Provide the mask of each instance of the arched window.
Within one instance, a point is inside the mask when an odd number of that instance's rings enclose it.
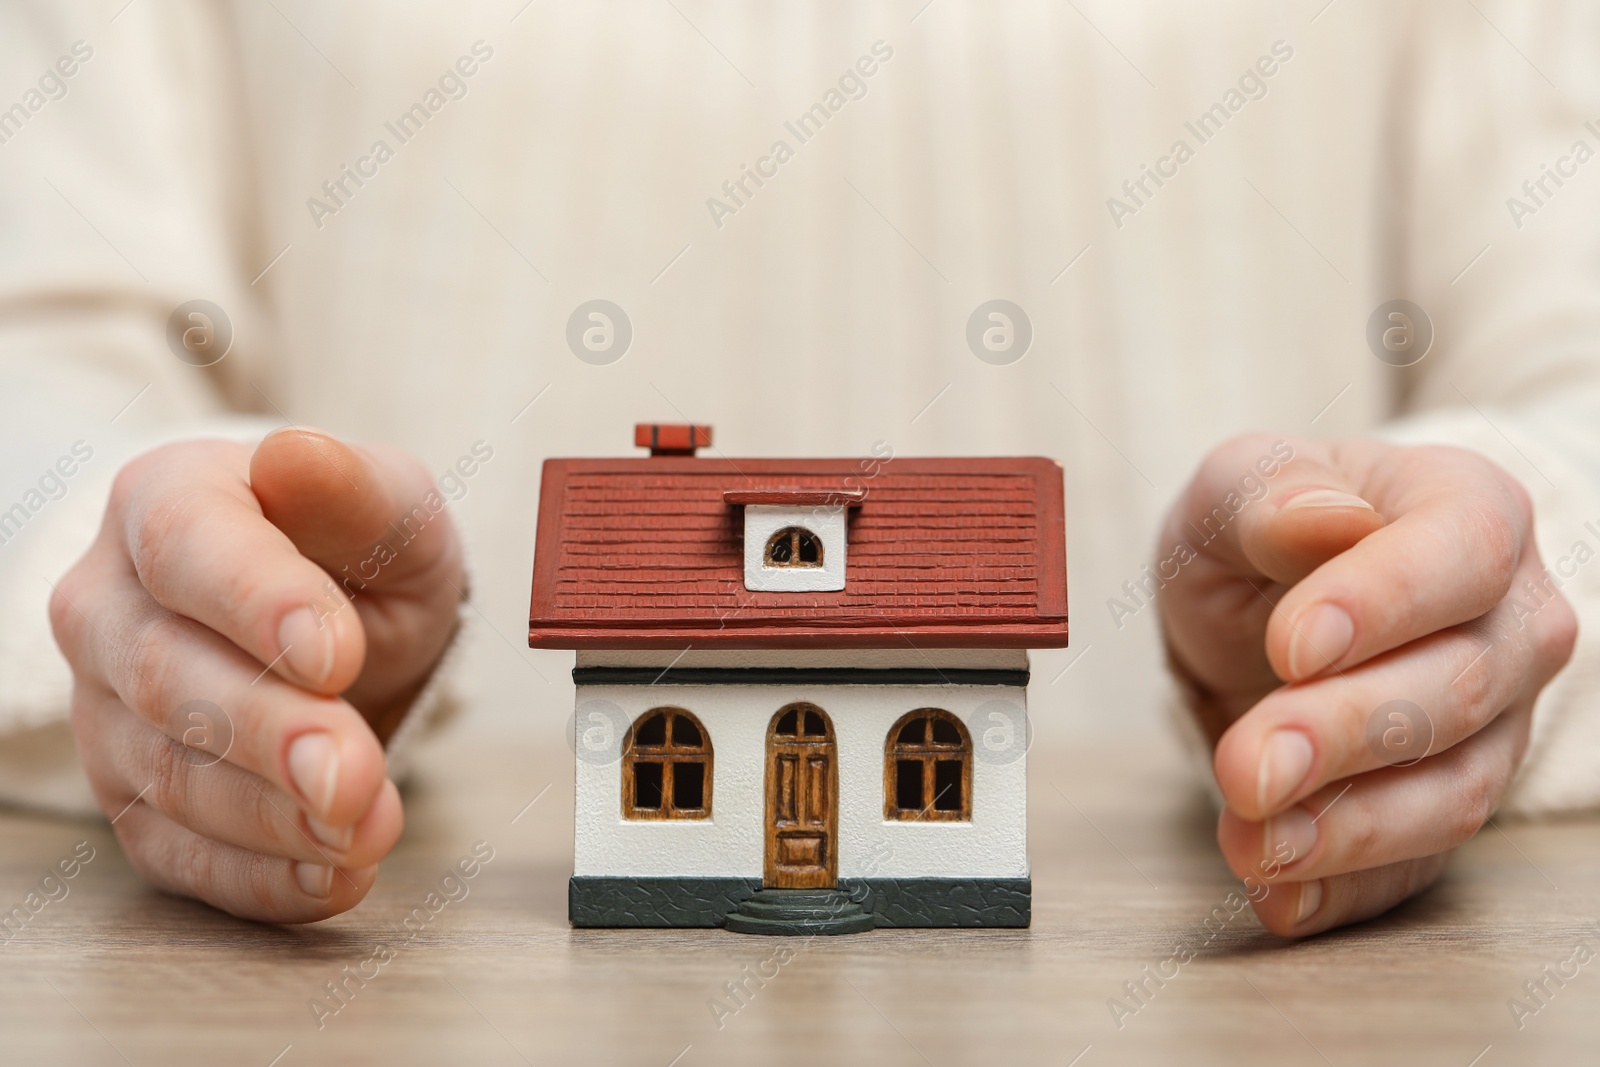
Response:
[[[791,526],[779,530],[768,540],[764,554],[764,564],[769,567],[798,568],[820,568],[823,564],[823,543],[810,531],[801,527]]]
[[[707,732],[694,715],[678,707],[653,708],[635,720],[624,745],[622,800],[625,819],[703,819],[711,816],[712,794],[712,747]]]
[[[901,718],[890,730],[886,743],[885,773],[885,819],[904,821],[968,821],[971,817],[972,743],[966,727],[950,712],[934,708],[921,708]]]
[[[830,735],[827,720],[821,709],[806,703],[799,703],[786,707],[772,727],[772,732],[779,738],[808,741],[825,739]]]

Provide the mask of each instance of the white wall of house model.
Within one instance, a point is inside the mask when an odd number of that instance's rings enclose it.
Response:
[[[1016,747],[1024,746],[1026,687],[985,685],[715,685],[581,685],[576,694],[578,732],[589,726],[589,711],[604,716],[613,705],[631,722],[652,709],[669,706],[690,710],[707,730],[713,751],[712,815],[709,819],[641,820],[622,818],[623,730],[602,730],[598,737],[610,736],[610,749],[593,751],[595,732],[577,762],[575,875],[584,876],[763,876],[767,729],[775,712],[792,702],[808,701],[826,711],[832,721],[837,748],[839,878],[939,877],[1026,878],[1026,761]],[[885,821],[885,748],[889,730],[904,714],[927,706],[949,711],[964,723],[973,741],[971,821]]]

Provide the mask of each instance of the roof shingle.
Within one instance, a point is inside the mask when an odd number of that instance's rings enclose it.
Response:
[[[1046,458],[895,458],[868,479],[855,459],[773,460],[657,456],[649,459],[551,459],[544,466],[530,614],[530,646],[547,648],[738,647],[1062,647],[1068,638],[1062,469]],[[837,592],[751,592],[743,584],[742,506],[724,501],[724,492],[781,491],[847,492],[865,488],[865,498],[849,512],[846,588]]]

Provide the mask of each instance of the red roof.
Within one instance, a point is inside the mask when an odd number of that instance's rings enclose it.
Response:
[[[860,461],[657,456],[652,458],[550,459],[544,464],[530,612],[529,646],[549,648],[749,648],[1064,647],[1069,639],[1062,468],[1045,458],[893,458],[868,478]],[[724,498],[750,501],[768,493],[851,494],[863,488],[867,495],[848,509],[846,588],[836,592],[751,592],[743,581],[743,507]]]

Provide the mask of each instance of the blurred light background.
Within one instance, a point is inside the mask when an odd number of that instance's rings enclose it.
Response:
[[[109,2],[0,10],[0,108],[0,135],[0,509],[21,498],[53,461],[81,439],[95,458],[0,551],[0,688],[9,726],[59,722],[67,677],[43,621],[47,584],[85,545],[115,466],[152,442],[195,432],[249,434],[289,422],[409,447],[440,472],[482,441],[494,452],[453,507],[470,546],[478,619],[462,669],[470,729],[536,731],[556,746],[570,709],[569,653],[529,652],[524,642],[540,462],[547,456],[631,454],[634,421],[711,422],[723,455],[868,456],[883,441],[899,456],[1043,454],[1063,463],[1067,494],[1073,647],[1036,655],[1032,710],[1041,742],[1162,736],[1163,673],[1155,612],[1110,610],[1155,553],[1159,518],[1211,444],[1244,429],[1337,438],[1412,419],[1396,432],[1481,446],[1523,478],[1551,515],[1582,514],[1595,490],[1554,428],[1595,398],[1595,210],[1600,164],[1579,168],[1523,218],[1507,204],[1600,120],[1593,5],[1501,2],[963,3],[498,2],[403,4]],[[1423,307],[1435,334],[1425,359],[1405,369],[1381,361],[1366,339],[1374,308],[1399,297]],[[205,368],[178,359],[165,331],[174,309],[195,299],[220,307],[233,333],[226,357]],[[614,302],[632,330],[620,359],[584,359],[567,344],[568,318],[587,300]],[[1032,335],[1025,351],[982,354],[968,345],[969,319],[992,299],[1020,307]],[[81,41],[71,77],[47,78]]]

